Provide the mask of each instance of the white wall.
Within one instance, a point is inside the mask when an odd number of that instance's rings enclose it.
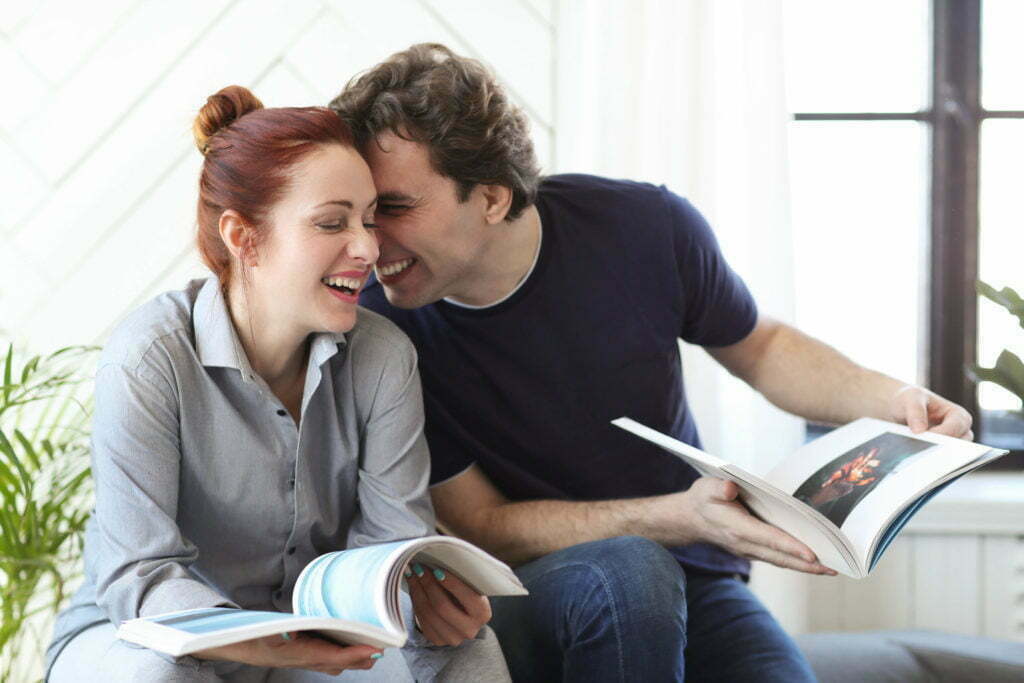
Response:
[[[369,2],[302,0],[177,0],[173,3],[142,0],[7,2],[0,11],[0,70],[6,98],[0,113],[0,243],[0,330],[42,352],[68,344],[100,342],[122,314],[159,292],[178,287],[203,272],[192,245],[197,181],[201,158],[191,141],[191,119],[210,93],[233,82],[247,86],[268,106],[326,104],[352,75],[414,42],[436,41],[492,64],[531,119],[542,165],[553,167],[553,13],[551,0],[373,0]]]

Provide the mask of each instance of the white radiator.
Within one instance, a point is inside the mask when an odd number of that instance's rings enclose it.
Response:
[[[977,473],[955,483],[925,506],[888,550],[869,578],[857,581],[841,577],[808,577],[808,631],[855,631],[885,629],[928,629],[1014,640],[1024,642],[1024,475],[1015,473]]]

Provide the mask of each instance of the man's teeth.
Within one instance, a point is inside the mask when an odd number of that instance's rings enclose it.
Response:
[[[413,263],[415,259],[409,258],[396,262],[390,263],[384,266],[376,265],[376,270],[379,275],[386,276],[397,274],[405,269]]]
[[[335,277],[328,277],[321,280],[324,284],[334,287],[345,288],[354,291],[360,287],[362,283],[362,279]]]

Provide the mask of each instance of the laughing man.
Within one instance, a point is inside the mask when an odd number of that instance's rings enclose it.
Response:
[[[971,434],[967,411],[929,391],[860,367],[828,346],[759,313],[747,287],[726,261],[707,222],[688,201],[662,187],[584,175],[540,176],[524,116],[482,64],[426,43],[397,54],[353,80],[331,105],[355,130],[379,193],[380,257],[376,282],[365,289],[361,303],[395,321],[416,343],[424,386],[435,510],[444,527],[510,562],[531,592],[530,598],[493,599],[494,622],[514,679],[523,681],[670,680],[814,680],[805,658],[745,584],[752,558],[812,574],[830,573],[801,542],[755,519],[736,501],[737,489],[728,482],[700,477],[687,465],[608,423],[625,414],[692,445],[701,445],[683,388],[677,338],[702,346],[720,363],[783,409],[812,420],[841,424],[866,414],[962,437]]]

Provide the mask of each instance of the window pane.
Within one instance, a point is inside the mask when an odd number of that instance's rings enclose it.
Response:
[[[982,103],[984,108],[991,110],[1007,109],[1014,110],[1024,110],[1024,83],[1021,79],[1021,66],[1024,62],[1024,43],[1021,39],[1021,31],[1024,26],[1024,3],[1019,0],[984,0],[982,7],[982,56]]]
[[[854,2],[835,0],[784,0],[784,39],[789,110],[796,112],[909,112],[925,109],[929,98],[930,78],[930,13],[928,0],[861,0]]]
[[[927,126],[914,122],[804,122],[791,123],[790,134],[797,326],[833,346],[861,364],[907,381],[921,381],[923,372],[920,349],[924,322],[923,292],[925,271]]]
[[[981,129],[979,207],[980,217],[979,240],[979,278],[999,289],[1008,285],[1024,297],[1024,209],[1021,204],[1021,196],[1024,189],[1024,120],[985,120]],[[1017,319],[1003,308],[983,298],[978,304],[978,359],[983,366],[991,367],[1002,349],[1008,348],[1024,359],[1024,330],[1018,326]],[[979,387],[979,404],[984,410],[1019,409],[1020,401],[1009,392],[991,383],[982,383]]]

